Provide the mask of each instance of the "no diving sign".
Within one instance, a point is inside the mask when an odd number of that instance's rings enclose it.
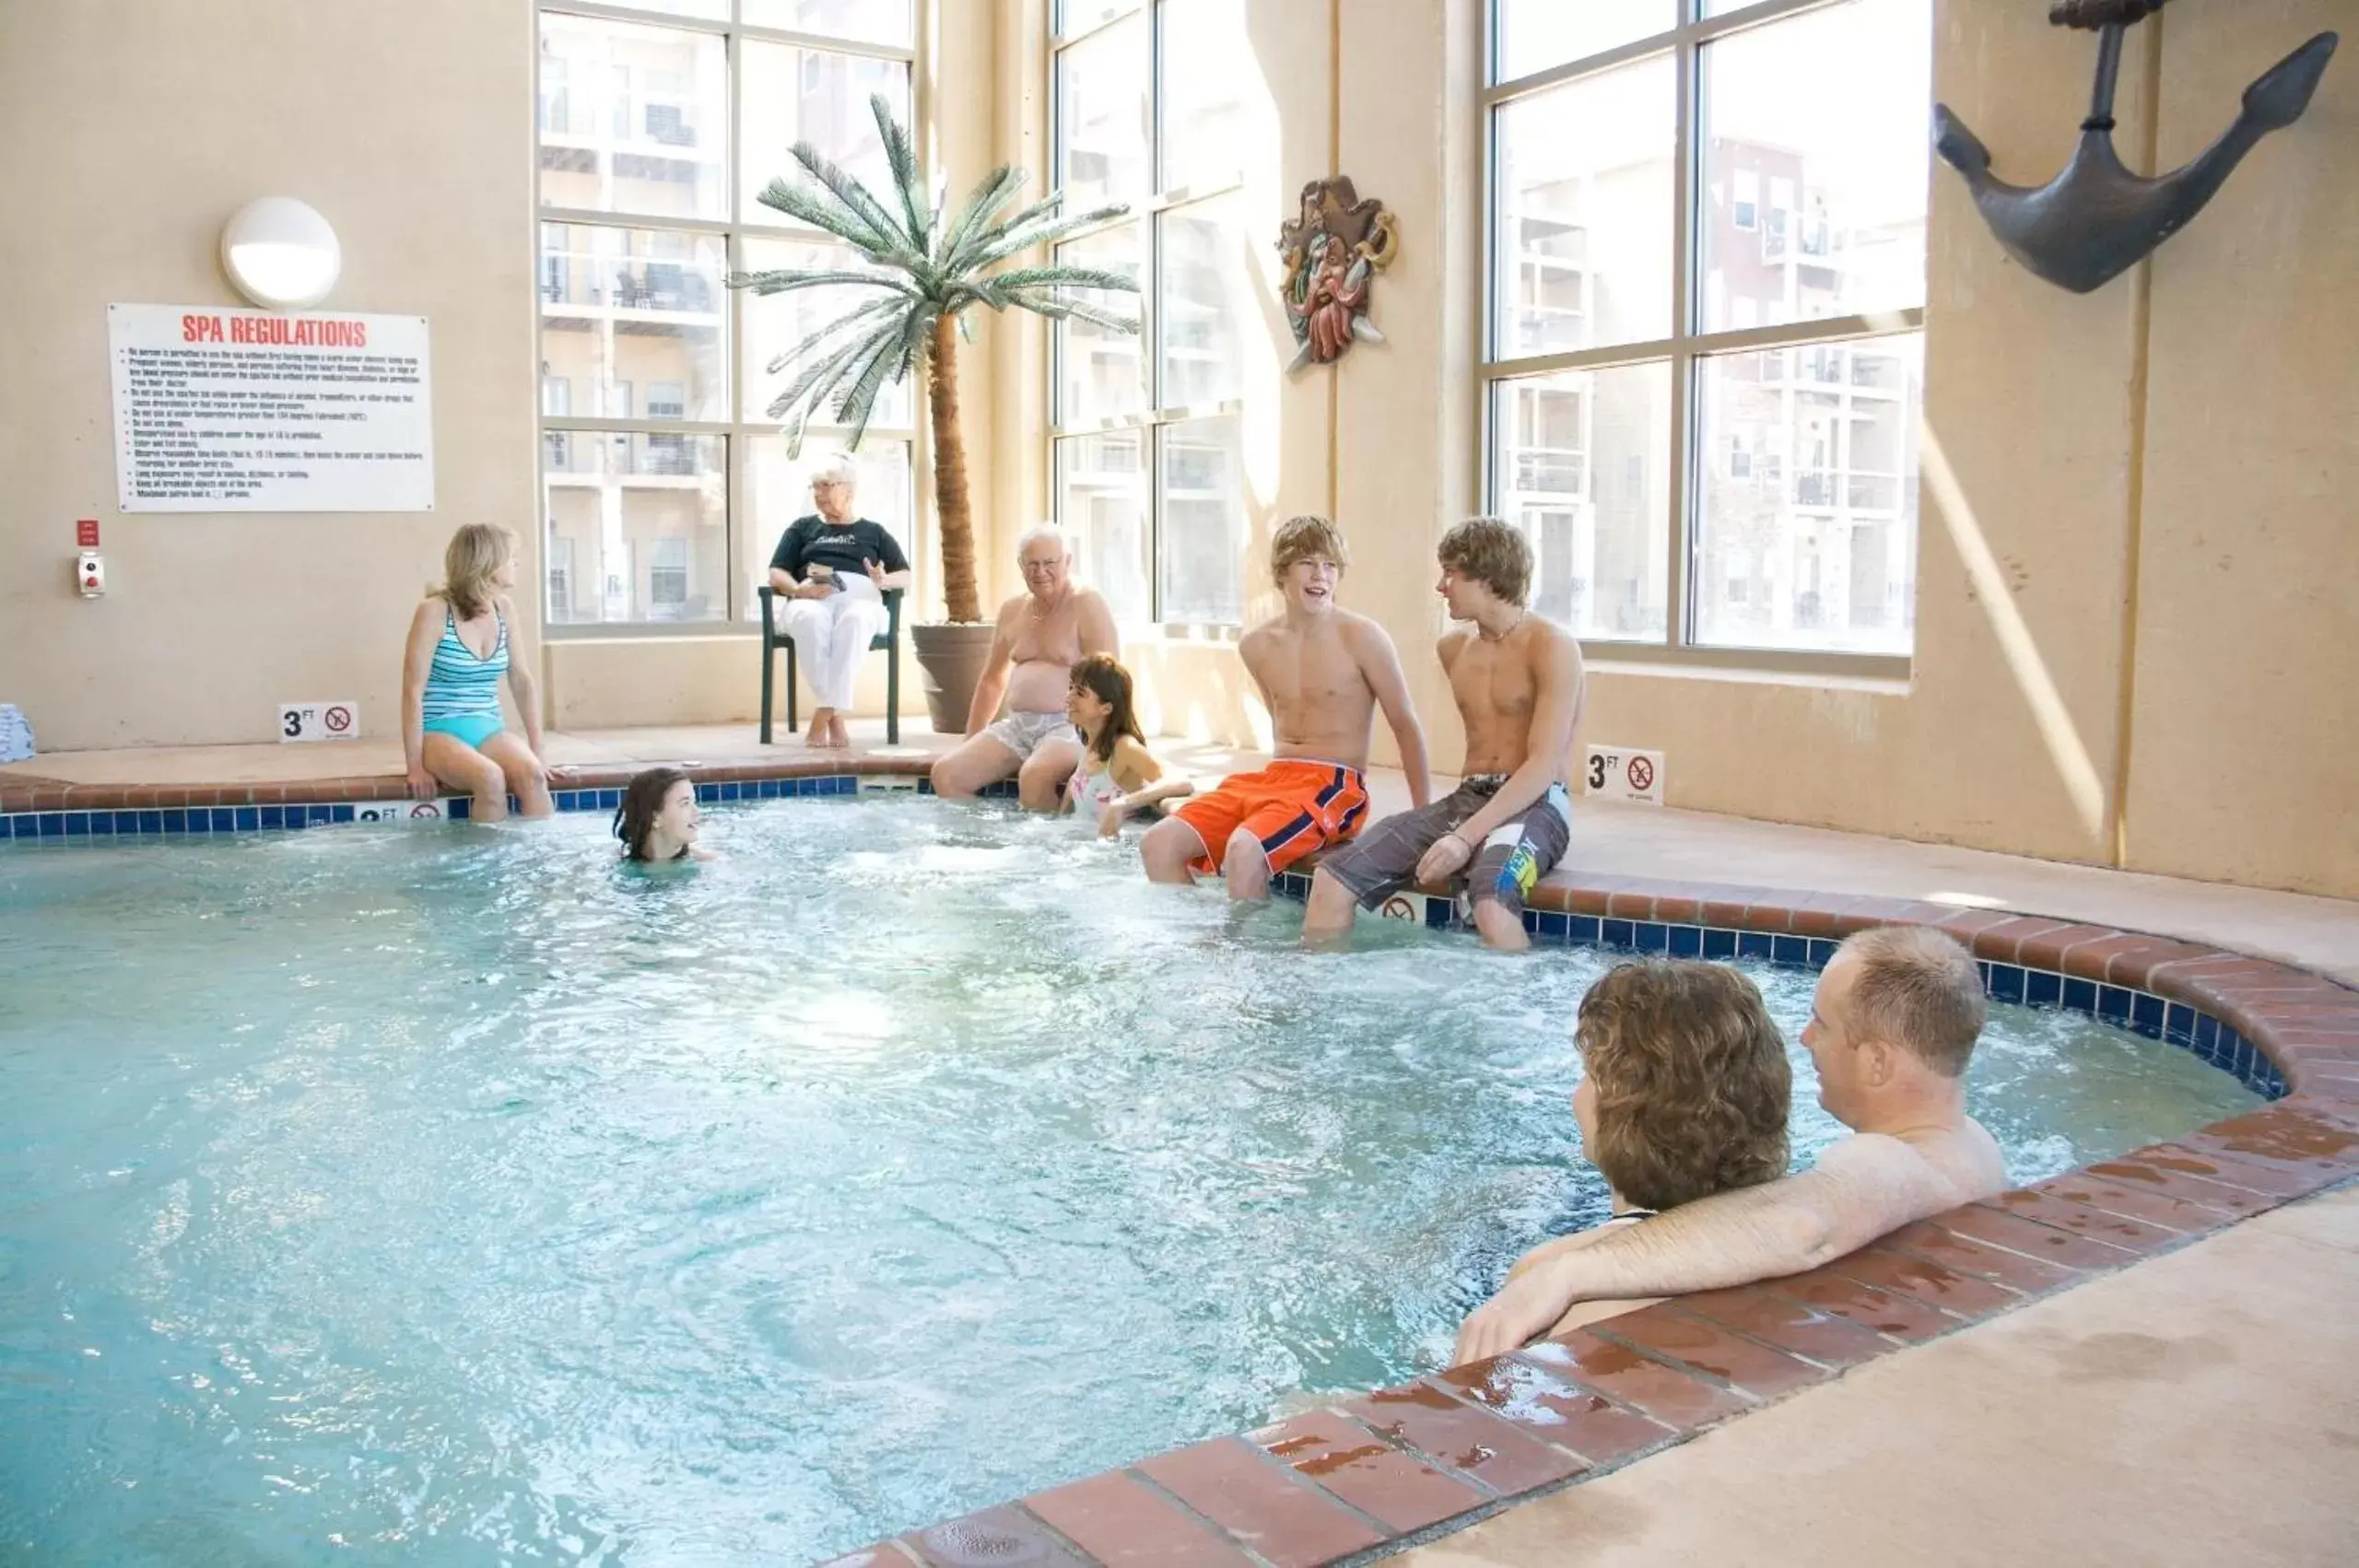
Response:
[[[348,701],[288,704],[279,705],[278,736],[282,743],[344,740],[358,738],[358,704]]]
[[[1588,747],[1584,777],[1585,794],[1657,806],[1663,804],[1663,753],[1592,745]]]

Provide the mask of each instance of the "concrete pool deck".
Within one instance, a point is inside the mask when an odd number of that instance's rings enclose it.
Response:
[[[1740,1351],[1761,1375],[1797,1380],[1774,1391],[1743,1368],[1724,1381],[1778,1400],[1721,1426],[1705,1407],[1673,1423],[1700,1434],[1565,1490],[1464,1515],[1481,1521],[1400,1558],[1435,1567],[1719,1558],[1749,1562],[2337,1562],[2359,1560],[2359,1374],[2351,1303],[2359,1285],[2359,1191],[2344,1188],[2182,1241],[2118,1216],[2174,1226],[2168,1192],[2130,1193],[2117,1182],[2090,1199],[2113,1208],[2031,1207],[1899,1242],[1916,1284],[1883,1260],[1881,1308],[1922,1312],[1929,1254],[1967,1273],[1939,1340],[1804,1376],[1774,1347],[1805,1325],[1749,1316],[1735,1340],[1706,1318],[1713,1355]],[[2089,950],[2130,939],[2074,935],[2085,927],[2151,932],[2274,959],[2351,984],[2359,981],[2359,905],[1682,812],[1583,803],[1566,861],[1596,914],[1743,926],[1746,889],[1811,889],[1832,899],[1785,895],[1829,920],[1872,898],[1945,907],[1965,926],[2003,931],[2009,959],[2084,973]],[[1052,1492],[973,1518],[991,1561],[1077,1562],[1068,1546],[1093,1536],[1105,1563],[1338,1561],[1382,1554],[1434,1533],[1335,1535],[1331,1550],[1204,1535],[1222,1487],[1277,1484],[1289,1468],[1349,1498],[1354,1451],[1294,1450],[1322,1438],[1299,1421],[1256,1435],[1275,1465],[1234,1438],[1199,1446],[1206,1461],[1254,1460],[1236,1476],[1191,1478],[1187,1450]],[[0,770],[0,801],[47,792],[218,785],[287,786],[286,799],[334,798],[298,784],[380,785],[400,760],[383,743],[52,755]],[[863,753],[807,753],[795,742],[763,749],[743,727],[551,735],[552,763],[601,770],[688,758],[720,767],[824,760],[830,769],[862,771]],[[2044,1267],[1988,1250],[2032,1221],[2068,1228],[2037,1237],[2088,1274],[2063,1293],[1976,1308],[1991,1278]],[[956,1523],[845,1561],[963,1562]],[[1390,1478],[1410,1493],[1493,1480],[1490,1454],[1473,1461]],[[1785,1288],[1810,1300],[1808,1330],[1841,1349],[1846,1303],[1809,1291],[1806,1278]],[[1140,1496],[1187,1503],[1177,1536],[1121,1523]],[[1250,755],[1166,741],[1159,749],[1192,773],[1250,763]],[[1644,1410],[1647,1394],[1587,1352],[1573,1372]],[[910,768],[951,743],[913,728],[875,766]],[[2319,1126],[2359,1133],[2359,1090],[2338,1087]],[[2320,1057],[2359,1057],[2359,1035],[2319,1020]],[[2282,1163],[2227,1160],[2228,1174],[2268,1187]],[[1397,773],[1370,779],[1379,813],[1406,803]],[[1682,1321],[1601,1328],[1646,1346]],[[2232,1192],[2197,1176],[2186,1188],[2240,1215]],[[2349,1179],[2335,1175],[2284,1188],[2287,1197]],[[2126,1243],[2146,1258],[2083,1259]],[[1975,915],[1985,908],[2037,913],[2045,921]],[[2322,1071],[2359,1084],[2359,1070],[2329,1061]],[[1437,1412],[1463,1427],[1463,1405]]]

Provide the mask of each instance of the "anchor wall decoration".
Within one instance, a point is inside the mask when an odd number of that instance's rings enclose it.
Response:
[[[2266,72],[2246,90],[2236,121],[2203,152],[2177,171],[2151,179],[2136,176],[2118,160],[2113,146],[2115,92],[2125,30],[2161,8],[2166,0],[2057,0],[2048,12],[2051,24],[2099,32],[2099,50],[2091,108],[2075,151],[2061,174],[2037,189],[2009,184],[1991,176],[1989,150],[1944,104],[1935,106],[1935,150],[1964,176],[1984,218],[2006,252],[2040,277],[2077,293],[2092,291],[2124,272],[2193,218],[2263,135],[2294,123],[2306,109],[2340,40],[2331,30],[2316,36]]]

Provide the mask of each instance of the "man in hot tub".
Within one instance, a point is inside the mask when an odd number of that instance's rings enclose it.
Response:
[[[1956,941],[1929,927],[1886,927],[1858,933],[1845,941],[1820,977],[1803,1039],[1818,1075],[1820,1104],[1855,1133],[1825,1149],[1808,1172],[1699,1199],[1579,1246],[1571,1237],[1532,1250],[1496,1297],[1469,1316],[1459,1334],[1453,1362],[1460,1364],[1515,1350],[1532,1339],[1661,1297],[1740,1285],[1813,1270],[1905,1226],[2003,1190],[2007,1179],[1997,1141],[1966,1112],[1964,1074],[1988,1012],[1977,965]]]

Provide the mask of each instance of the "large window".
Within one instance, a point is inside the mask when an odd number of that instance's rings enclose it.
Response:
[[[1489,128],[1488,337],[1482,377],[1488,508],[1526,530],[1539,563],[1533,604],[1592,641],[1627,643],[1642,657],[1807,667],[1879,667],[1910,653],[1915,596],[1931,0],[1493,0]]]
[[[749,620],[777,534],[810,507],[804,474],[842,432],[813,426],[803,462],[791,462],[765,409],[784,384],[764,368],[839,302],[806,292],[760,298],[726,288],[729,273],[795,265],[847,253],[755,200],[770,179],[790,170],[789,146],[804,139],[875,186],[885,179],[885,158],[868,99],[877,92],[910,119],[915,0],[646,0],[574,12],[557,3],[541,7],[538,74],[539,309],[546,620],[552,629],[682,626]],[[888,527],[919,559],[910,481],[911,400],[902,388],[881,399],[860,456],[860,510]]]
[[[1120,272],[1139,280],[1143,332],[1135,337],[1068,322],[1055,327],[1052,380],[1055,514],[1074,542],[1077,568],[1127,624],[1233,626],[1242,618],[1246,521],[1241,455],[1241,327],[1254,322],[1254,245],[1244,230],[1237,189],[1245,107],[1234,62],[1246,46],[1243,0],[1060,0],[1052,70],[1056,177],[1071,212],[1118,201],[1131,205],[1129,216],[1061,243],[1057,261]]]

